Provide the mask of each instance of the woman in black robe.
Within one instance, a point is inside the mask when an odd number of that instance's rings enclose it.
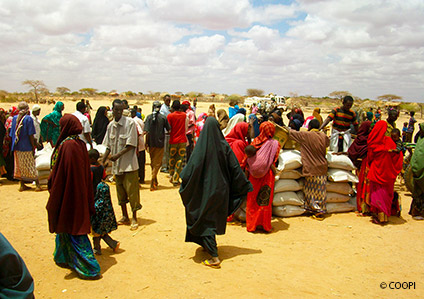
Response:
[[[225,234],[227,217],[233,213],[240,205],[249,192],[253,190],[251,183],[246,178],[235,155],[221,132],[219,122],[213,117],[208,117],[189,161],[181,173],[182,183],[180,189],[180,194],[185,207],[187,228],[186,237],[186,242],[193,242],[199,244],[210,254],[212,258],[204,261],[203,264],[214,268],[219,268],[221,262],[218,256],[217,246],[215,235]]]
[[[107,108],[103,106],[100,106],[96,113],[92,128],[92,137],[96,144],[102,144],[109,122],[109,120],[107,117]]]

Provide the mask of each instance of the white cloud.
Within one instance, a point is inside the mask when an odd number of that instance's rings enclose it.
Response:
[[[0,2],[0,44],[2,51],[0,58],[0,89],[12,91],[26,89],[20,85],[24,79],[41,79],[53,90],[58,86],[66,86],[75,90],[85,87],[93,87],[102,90],[194,90],[244,94],[247,88],[255,87],[284,94],[295,91],[301,94],[325,95],[334,90],[348,90],[360,97],[375,97],[382,94],[396,92],[410,100],[424,99],[424,2],[420,0],[380,0],[372,1],[300,0],[290,5],[277,4],[273,1],[264,1],[262,6],[247,0],[219,0],[213,1],[191,0],[137,0],[115,1],[93,0],[43,0],[35,3],[28,1],[4,0]],[[299,20],[300,15],[307,16]]]

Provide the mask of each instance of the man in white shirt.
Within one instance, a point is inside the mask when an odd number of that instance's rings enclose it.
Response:
[[[169,143],[170,135],[169,131],[166,131],[165,136],[165,140],[164,149],[165,149],[163,157],[162,164],[161,172],[168,173],[168,167],[170,155],[169,154]],[[160,112],[165,118],[171,113],[170,108],[171,96],[168,94],[164,96],[164,102],[161,107]]]
[[[141,209],[138,176],[138,169],[137,150],[138,140],[136,123],[133,119],[123,116],[124,105],[121,100],[117,99],[113,101],[112,111],[115,119],[109,123],[103,142],[103,144],[107,149],[103,157],[103,164],[104,166],[109,154],[113,155],[109,158],[112,162],[112,174],[115,175],[116,187],[119,205],[121,206],[123,218],[118,221],[118,224],[130,224],[126,203],[130,203],[133,214],[131,222],[131,230],[135,230],[138,228],[137,215],[137,211]]]
[[[87,145],[87,142],[90,146],[90,150],[91,149],[93,148],[91,136],[91,129],[89,119],[84,114],[86,110],[86,104],[83,102],[78,102],[76,106],[77,111],[76,111],[72,114],[77,117],[79,120],[83,128],[82,132],[79,136],[81,140],[83,140]]]
[[[42,145],[40,141],[40,123],[38,119],[38,115],[39,116],[41,111],[41,107],[37,104],[35,104],[32,109],[30,115],[33,120],[34,125],[35,129],[34,139],[36,144],[36,148],[39,150],[42,149]]]

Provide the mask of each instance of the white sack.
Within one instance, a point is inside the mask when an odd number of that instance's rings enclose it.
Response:
[[[329,168],[328,171],[328,177],[329,181],[336,182],[352,182],[357,183],[359,182],[358,177],[351,172],[346,170],[337,169],[331,168]]]
[[[346,212],[350,212],[355,210],[355,206],[354,206],[347,202],[343,203],[327,203],[326,207],[327,209],[327,213],[335,213]]]
[[[280,180],[281,179],[294,179],[296,180],[301,178],[302,176],[302,175],[301,171],[297,170],[284,170],[278,174]]]
[[[326,187],[327,185],[327,192],[332,192],[346,195],[350,195],[354,193],[354,192],[351,186],[347,183],[341,182],[343,183],[329,182],[328,180]]]
[[[295,180],[291,179],[281,179],[275,182],[274,193],[290,191],[298,191],[302,189],[302,188],[299,183]]]
[[[342,203],[347,202],[350,200],[350,196],[349,195],[345,195],[331,192],[327,192],[327,196],[326,201],[328,203]]]
[[[280,171],[287,170],[293,170],[298,168],[302,166],[300,151],[296,150],[281,150],[278,159],[278,165],[277,169]]]
[[[330,168],[334,168],[348,170],[350,171],[356,169],[349,157],[345,155],[333,155],[332,152],[328,152],[326,156],[328,163],[328,167]]]
[[[302,215],[305,211],[305,210],[303,207],[299,206],[290,205],[287,205],[283,206],[279,206],[273,207],[272,212],[272,213],[274,216],[283,217],[289,217]]]
[[[50,174],[50,170],[37,170],[37,176],[39,180],[46,179],[48,178]]]
[[[293,205],[299,206],[303,206],[304,202],[304,201],[300,199],[296,192],[291,191],[287,191],[289,192],[284,192],[274,193],[273,202],[273,206]]]
[[[50,168],[51,154],[47,154],[45,153],[35,158],[36,168],[38,171],[43,170],[50,170]]]

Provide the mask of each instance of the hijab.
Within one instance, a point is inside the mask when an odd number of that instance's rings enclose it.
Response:
[[[222,130],[222,132],[224,135],[225,136],[229,134],[236,124],[244,121],[245,117],[243,114],[236,113],[238,114],[235,115],[230,119],[226,128]]]
[[[320,108],[315,108],[313,111],[313,117],[319,121],[320,125],[322,125],[323,121],[322,116],[320,114]]]
[[[222,130],[226,128],[230,119],[227,113],[224,109],[219,109],[217,112],[218,121],[220,125],[221,130]]]
[[[361,125],[358,130],[357,136],[352,144],[349,148],[348,151],[348,155],[349,157],[352,161],[355,166],[359,169],[361,168],[361,164],[362,162],[358,160],[363,158],[367,155],[367,151],[368,145],[367,147],[368,136],[369,136],[372,123],[371,121],[364,121]]]
[[[109,119],[106,115],[107,111],[107,109],[105,106],[101,106],[97,111],[94,120],[92,128],[92,136],[94,140],[97,144],[101,144],[103,141],[104,137],[106,133],[107,127],[109,123]]]
[[[258,151],[264,143],[268,140],[274,137],[275,131],[275,127],[271,122],[267,121],[263,122],[260,126],[260,132],[259,136],[254,139],[252,143],[253,147],[254,146]]]
[[[256,115],[254,114],[250,114],[249,117],[249,122],[251,123],[254,130],[254,137],[256,138],[260,133],[260,127],[258,119]]]

